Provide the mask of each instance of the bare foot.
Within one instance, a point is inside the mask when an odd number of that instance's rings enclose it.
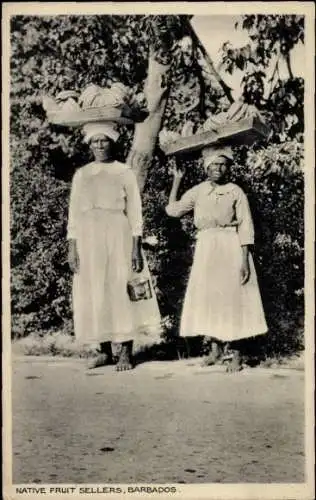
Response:
[[[243,368],[242,363],[242,359],[239,352],[238,351],[234,351],[231,359],[226,369],[226,372],[229,373],[233,373],[241,371]]]
[[[110,365],[113,363],[112,358],[108,355],[104,353],[99,353],[98,356],[92,359],[88,362],[88,369],[93,369],[98,367]]]
[[[116,371],[125,371],[130,370],[134,368],[134,365],[132,355],[132,344],[128,342],[126,343],[122,343],[122,346],[119,358],[115,368]]]
[[[217,363],[221,357],[222,353],[222,351],[218,343],[214,342],[212,342],[211,347],[211,351],[209,355],[205,357],[202,363],[202,366],[211,366]]]

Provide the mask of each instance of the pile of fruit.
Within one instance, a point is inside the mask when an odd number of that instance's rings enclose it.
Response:
[[[237,101],[225,112],[220,113],[214,116],[210,116],[203,124],[198,131],[200,133],[214,130],[215,132],[218,128],[230,123],[235,123],[247,118],[257,118],[263,121],[260,113],[256,107],[252,105],[249,105],[241,101]]]
[[[207,120],[198,127],[190,120],[185,123],[180,133],[163,128],[160,132],[159,139],[160,146],[163,148],[170,144],[186,137],[191,137],[196,134],[200,134],[211,131],[217,132],[221,128],[228,124],[235,123],[248,118],[257,118],[263,121],[259,111],[255,106],[249,105],[241,101],[237,101],[225,112],[210,116]]]
[[[120,109],[123,115],[137,121],[140,117],[143,119],[148,115],[145,97],[143,93],[136,94],[128,87],[119,82],[115,82],[110,88],[103,88],[94,84],[90,84],[80,93],[76,91],[69,90],[60,92],[55,98],[48,96],[43,96],[43,106],[48,115],[56,113],[67,115],[67,113],[80,112],[96,109]]]

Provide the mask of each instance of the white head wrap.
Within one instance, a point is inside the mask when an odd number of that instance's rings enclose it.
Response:
[[[119,134],[116,128],[116,124],[113,122],[92,122],[84,125],[83,128],[84,138],[84,142],[88,143],[91,139],[94,136],[102,134],[106,136],[115,142],[119,139]]]
[[[231,148],[227,146],[228,147],[217,148],[211,147],[207,147],[202,150],[202,154],[204,163],[204,168],[206,168],[212,163],[221,157],[227,158],[229,160],[233,161],[233,154]]]

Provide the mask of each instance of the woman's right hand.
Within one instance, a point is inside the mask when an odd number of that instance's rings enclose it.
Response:
[[[171,175],[173,176],[173,180],[176,181],[180,182],[183,177],[185,173],[184,170],[182,170],[176,167],[172,167],[170,171]]]
[[[77,248],[77,244],[76,240],[73,239],[68,241],[68,263],[70,268],[73,273],[77,273],[79,270],[79,257]]]

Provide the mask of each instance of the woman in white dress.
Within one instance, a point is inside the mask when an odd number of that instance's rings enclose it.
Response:
[[[255,270],[249,247],[254,244],[254,228],[247,198],[242,189],[235,184],[227,181],[228,168],[233,161],[231,150],[227,148],[218,149],[206,148],[202,151],[207,180],[189,190],[177,202],[177,193],[184,173],[176,168],[173,172],[173,183],[166,211],[169,216],[178,217],[194,210],[194,222],[197,229],[197,240],[193,262],[183,307],[180,330],[180,335],[186,337],[202,335],[214,338],[218,342],[213,342],[208,364],[214,363],[228,348],[232,348],[233,354],[228,370],[232,371],[241,370],[241,360],[236,341],[266,333],[267,327]]]
[[[142,209],[140,195],[135,175],[129,166],[114,160],[112,156],[112,147],[119,137],[114,123],[104,122],[84,125],[85,142],[88,142],[96,160],[77,170],[73,178],[70,199],[67,236],[69,247],[68,259],[70,267],[74,273],[73,284],[73,305],[75,336],[80,343],[96,345],[99,354],[88,367],[93,368],[113,362],[111,342],[115,344],[120,354],[116,367],[118,371],[131,369],[133,365],[132,355],[133,341],[141,331],[146,334],[155,326],[159,330],[160,316],[155,294],[150,299],[138,302],[132,302],[127,291],[127,284],[134,273],[140,273],[144,267],[144,260],[142,252]]]

